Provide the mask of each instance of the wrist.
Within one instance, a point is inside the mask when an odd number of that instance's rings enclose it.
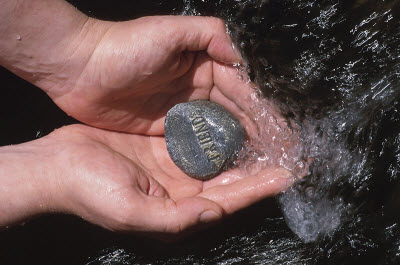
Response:
[[[18,145],[0,147],[0,227],[6,226],[21,222],[30,217],[57,210],[54,196],[55,193],[53,181],[49,179],[51,175],[51,160],[53,155],[48,152],[47,145],[40,139],[35,141]]]
[[[85,60],[88,60],[102,33],[102,27],[99,27],[100,21],[90,18],[65,1],[61,0],[26,0],[12,1],[0,0],[0,64],[22,78],[41,88],[51,95],[61,93],[62,89],[66,88],[71,81],[85,66]]]
[[[74,87],[91,58],[98,44],[106,32],[113,22],[102,21],[85,16],[85,18],[80,20],[80,24],[75,25],[74,28],[69,29],[69,33],[63,40],[63,44],[55,48],[55,52],[60,54],[57,65],[53,65],[51,68],[50,74],[34,81],[33,83],[44,91],[54,100],[62,97],[70,92]]]

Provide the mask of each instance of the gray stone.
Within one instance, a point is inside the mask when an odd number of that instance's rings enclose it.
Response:
[[[178,104],[171,108],[167,114],[165,122],[165,136],[167,149],[172,160],[178,167],[188,175],[196,179],[207,180],[217,175],[230,166],[238,152],[242,147],[245,138],[245,134],[243,128],[238,120],[229,112],[217,103],[204,100],[196,101]]]

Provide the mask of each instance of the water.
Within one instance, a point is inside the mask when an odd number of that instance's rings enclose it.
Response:
[[[399,146],[400,135],[399,126],[399,40],[400,26],[399,21],[399,1],[272,1],[220,1],[214,4],[220,15],[228,21],[229,27],[250,66],[251,77],[260,87],[265,97],[279,105],[286,117],[300,125],[301,141],[305,148],[303,155],[306,161],[312,160],[308,176],[279,198],[286,223],[304,243],[314,243],[315,263],[328,258],[331,264],[371,259],[379,263],[394,263],[400,254],[398,236],[398,206]],[[210,3],[194,5],[194,1],[186,1],[188,8],[198,14],[210,14]],[[298,147],[295,155],[290,156],[298,162]]]
[[[176,1],[166,4],[161,1],[138,1],[134,7],[131,0],[112,3],[122,8],[104,8],[108,0],[94,5],[88,1],[71,1],[96,17],[116,20],[136,17],[135,8],[141,9],[143,14],[180,14],[220,16],[226,20],[235,41],[248,63],[250,76],[261,88],[261,92],[253,95],[253,110],[257,115],[259,128],[270,128],[260,131],[259,141],[249,142],[241,155],[238,166],[250,171],[278,163],[305,176],[291,189],[279,197],[277,202],[268,200],[238,214],[221,225],[181,243],[164,244],[128,236],[112,235],[80,225],[72,227],[69,219],[63,223],[72,230],[76,229],[85,236],[70,239],[75,243],[90,237],[94,239],[77,247],[68,246],[69,253],[52,255],[57,264],[67,264],[64,257],[83,256],[70,264],[326,264],[398,264],[400,260],[400,218],[398,208],[400,201],[400,90],[399,85],[400,61],[400,2],[379,0],[210,0],[198,1],[192,0]],[[59,220],[49,234],[57,234],[46,239],[51,242],[57,237],[68,238],[73,232],[56,232],[59,227]],[[287,125],[277,122],[275,110],[286,116]],[[49,131],[35,124],[32,139],[38,131],[46,135]],[[46,255],[51,256],[53,248],[51,243],[43,243]],[[0,256],[5,264],[12,264],[13,259],[1,252]],[[33,231],[41,231],[43,223],[32,225]],[[271,102],[278,107],[272,112],[266,105]],[[281,145],[288,142],[296,143],[281,150]],[[17,232],[11,232],[2,235],[6,238],[14,236]],[[39,236],[40,232],[30,233]]]
[[[300,122],[302,139],[306,149],[306,157],[314,158],[310,169],[311,173],[292,189],[281,196],[280,200],[285,219],[291,229],[305,242],[314,242],[320,257],[329,257],[332,264],[338,259],[351,260],[374,256],[378,250],[382,253],[373,259],[381,263],[393,263],[400,254],[398,247],[398,214],[396,209],[398,192],[399,132],[398,128],[399,68],[399,45],[398,1],[259,1],[250,3],[241,3],[236,6],[237,12],[249,15],[257,14],[251,19],[243,15],[243,19],[231,26],[250,64],[253,78],[261,87],[266,97],[278,103],[289,118]]]

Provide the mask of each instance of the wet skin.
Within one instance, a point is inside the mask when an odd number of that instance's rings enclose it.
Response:
[[[203,99],[217,102],[238,118],[245,130],[249,141],[260,141],[259,136],[264,127],[258,125],[251,99],[254,85],[238,76],[238,71],[232,64],[241,62],[241,58],[233,49],[223,21],[215,18],[170,16],[164,17],[150,17],[124,22],[109,22],[88,18],[64,1],[45,0],[25,1],[0,1],[0,16],[4,21],[0,26],[0,64],[44,90],[66,113],[87,124],[64,127],[38,140],[15,146],[0,147],[0,178],[0,227],[14,224],[33,216],[50,212],[63,212],[78,215],[91,222],[112,230],[174,234],[214,221],[267,197],[275,195],[292,184],[294,180],[292,172],[277,165],[262,166],[250,172],[238,168],[227,171],[212,180],[204,182],[189,178],[173,164],[166,151],[163,127],[166,111],[179,102]],[[268,126],[279,136],[273,125],[287,126],[271,103],[268,108],[275,118]],[[291,147],[291,141],[282,143]]]

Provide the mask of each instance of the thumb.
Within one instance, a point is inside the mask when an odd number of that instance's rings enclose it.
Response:
[[[236,48],[234,48],[232,41],[227,31],[224,21],[218,18],[212,17],[188,16],[177,16],[175,22],[180,23],[179,29],[181,38],[178,42],[181,48],[181,51],[200,51],[205,50],[208,54],[208,55],[214,59],[227,64],[240,63],[242,62],[242,58]]]
[[[198,197],[190,197],[181,199],[177,201],[168,198],[152,197],[147,197],[140,210],[142,218],[142,226],[144,231],[153,232],[158,232],[170,234],[180,234],[180,233],[198,225],[204,224],[216,221],[222,218],[223,214],[223,209],[216,203],[204,198]]]

